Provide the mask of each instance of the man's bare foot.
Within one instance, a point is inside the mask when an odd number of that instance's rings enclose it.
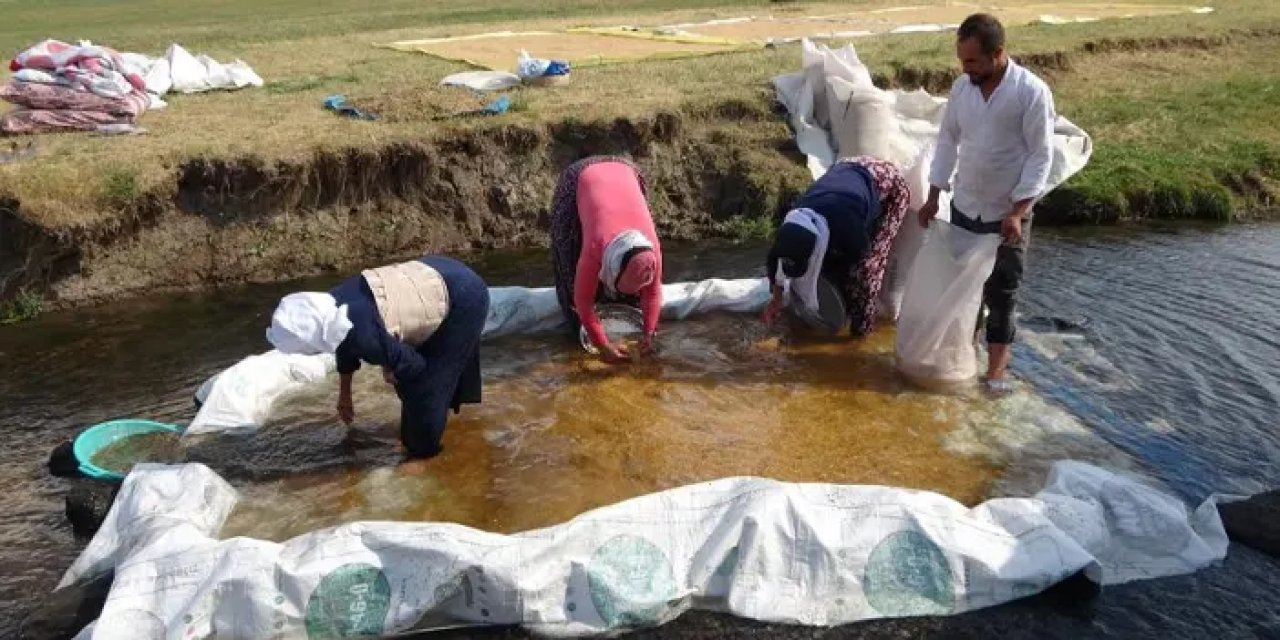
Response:
[[[398,470],[402,475],[417,477],[428,475],[430,471],[430,459],[407,459],[399,465]]]
[[[992,393],[1001,394],[1012,392],[1015,388],[1015,382],[1002,375],[998,377],[987,377],[984,382],[986,389]]]

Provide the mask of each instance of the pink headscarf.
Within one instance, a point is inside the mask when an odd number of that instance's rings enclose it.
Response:
[[[618,291],[625,295],[637,295],[641,290],[655,281],[658,261],[655,252],[650,248],[635,254],[629,259],[618,279],[617,286]]]

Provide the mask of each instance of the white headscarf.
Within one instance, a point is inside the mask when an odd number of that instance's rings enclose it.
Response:
[[[601,282],[610,294],[614,294],[617,281],[621,273],[623,260],[627,253],[635,249],[653,249],[653,245],[647,237],[639,231],[634,229],[630,229],[617,235],[609,242],[604,251],[599,276]]]
[[[791,287],[807,310],[817,314],[819,307],[817,289],[819,277],[829,242],[830,232],[825,218],[807,207],[790,211],[785,218],[783,224],[795,224],[813,233],[816,238],[813,251],[809,258],[806,272],[800,277],[792,281]],[[779,273],[775,275],[779,280],[785,277],[779,265]]]
[[[347,306],[338,306],[335,299],[327,293],[304,293],[293,293],[282,299],[273,314],[271,324],[266,333],[267,340],[279,351],[286,354],[297,354],[310,355],[334,352],[353,326],[347,315]]]

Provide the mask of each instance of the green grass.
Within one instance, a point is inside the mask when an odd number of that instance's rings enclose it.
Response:
[[[43,311],[44,301],[40,295],[29,289],[21,289],[12,300],[0,302],[0,325],[4,325],[27,321],[36,317]]]
[[[1084,207],[1102,220],[1151,217],[1231,220],[1233,199],[1225,184],[1250,173],[1275,176],[1280,162],[1280,41],[1261,39],[1246,45],[1229,46],[1214,54],[1212,61],[1185,56],[1145,56],[1146,77],[1121,76],[1111,80],[1099,76],[1107,73],[1083,72],[1060,84],[1059,109],[1091,132],[1097,144],[1090,165],[1069,184],[1072,191],[1096,204]],[[1119,62],[1134,56],[1107,56]]]
[[[769,5],[768,0],[629,0],[620,3],[601,0],[556,0],[553,10],[547,4],[522,0],[479,0],[467,3],[448,0],[379,0],[375,2],[350,2],[339,0],[224,0],[217,2],[194,3],[183,0],[75,0],[52,3],[27,0],[0,0],[0,15],[4,15],[4,25],[0,27],[0,50],[16,51],[38,40],[49,37],[72,41],[90,39],[122,48],[161,50],[171,42],[233,54],[237,46],[416,28],[446,29],[460,25],[499,24],[548,19],[571,20],[614,15],[711,8],[751,9]]]
[[[138,196],[137,176],[130,168],[120,168],[107,173],[104,180],[104,192],[102,200],[115,207],[120,208],[127,206]]]
[[[360,82],[358,75],[353,71],[344,74],[324,75],[310,75],[291,78],[265,83],[265,89],[271,94],[283,94],[305,92],[320,89],[335,88]]]
[[[719,230],[720,234],[736,242],[743,242],[767,240],[771,238],[778,222],[771,217],[744,217],[733,218],[722,223]]]

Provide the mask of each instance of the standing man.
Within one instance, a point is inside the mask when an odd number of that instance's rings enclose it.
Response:
[[[941,127],[930,175],[930,193],[920,212],[920,224],[926,227],[937,212],[940,190],[952,190],[951,224],[974,233],[1000,234],[1003,238],[992,273],[984,286],[983,304],[990,310],[985,329],[990,357],[986,384],[993,390],[1004,391],[1012,387],[1005,374],[1015,333],[1014,312],[1016,293],[1023,275],[1023,262],[1030,230],[1031,206],[1044,193],[1051,165],[1055,108],[1050,90],[1042,80],[1007,57],[1004,30],[998,19],[986,13],[969,16],[957,31],[957,52],[964,74],[953,85]]]

